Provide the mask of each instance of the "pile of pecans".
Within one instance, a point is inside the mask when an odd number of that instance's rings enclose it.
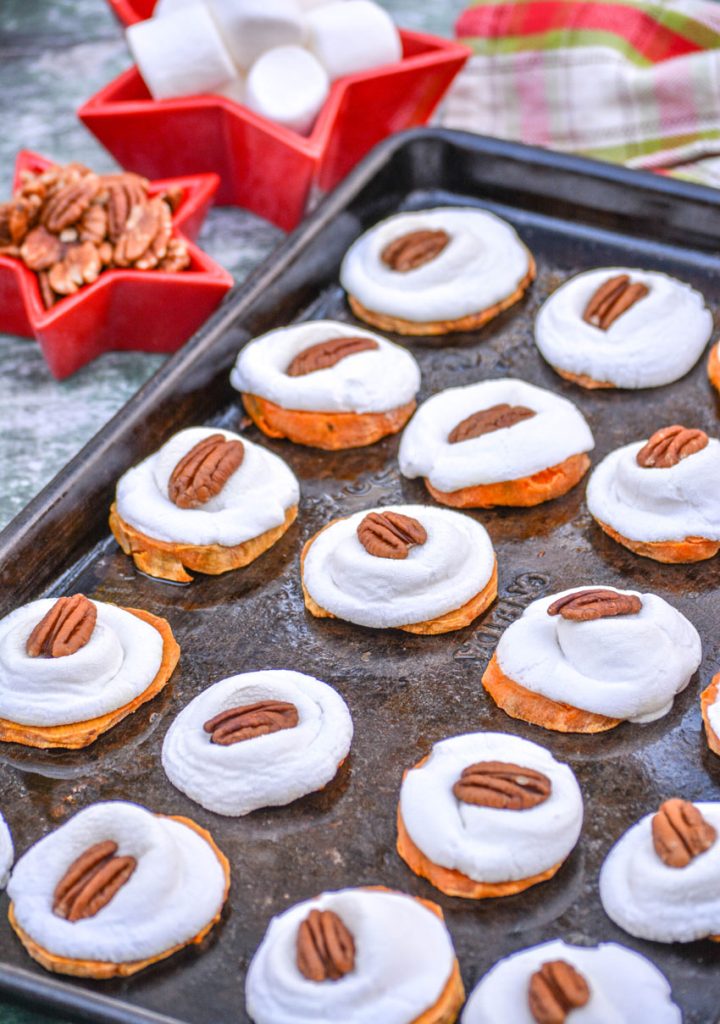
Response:
[[[45,308],[50,308],[62,297],[74,294],[83,286],[94,282],[104,270],[117,267],[176,272],[184,270],[191,262],[185,241],[173,236],[172,215],[182,198],[182,189],[170,190],[152,197],[148,194],[148,180],[131,172],[97,175],[79,162],[63,166],[55,165],[40,173],[23,172],[20,186],[10,201],[0,205],[0,253],[19,258],[38,275],[40,291]]]

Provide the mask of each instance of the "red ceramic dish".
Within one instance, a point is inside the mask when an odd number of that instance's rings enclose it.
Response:
[[[187,270],[175,273],[129,269],[113,269],[103,272],[94,283],[61,300],[49,310],[43,306],[37,276],[18,259],[0,255],[0,331],[37,339],[52,373],[58,380],[66,377],[105,351],[122,350],[168,353],[175,351],[194,333],[216,307],[233,283],[233,277],[193,244],[219,184],[217,176],[207,174],[150,183],[150,194],[155,194],[172,185],[183,189],[183,197],[173,217],[175,231],[188,241],[191,263]],[[22,150],[17,157],[14,186],[18,184],[20,173],[25,170],[43,171],[53,163],[32,152]]]
[[[215,171],[222,181],[215,200],[221,205],[241,205],[287,230],[294,228],[304,214],[311,188],[326,190],[332,189],[373,146],[391,133],[426,123],[470,54],[468,48],[452,40],[401,30],[404,57],[400,62],[337,80],[309,136],[305,137],[265,119],[232,100],[217,95],[200,95],[173,100],[153,101],[136,67],[130,68],[86,102],[77,115],[124,167],[151,177]],[[156,0],[110,0],[111,6],[126,26],[149,16]]]

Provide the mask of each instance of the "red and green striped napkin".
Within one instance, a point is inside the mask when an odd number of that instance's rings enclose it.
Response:
[[[673,173],[720,186],[720,4],[703,0],[659,0],[653,3],[631,0],[476,0],[458,19],[455,33],[473,48],[475,54],[447,100],[442,119],[445,125],[640,167],[673,169]]]

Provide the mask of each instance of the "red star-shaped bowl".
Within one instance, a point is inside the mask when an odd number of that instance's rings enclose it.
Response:
[[[401,30],[403,57],[401,61],[336,81],[311,133],[307,137],[269,121],[223,96],[205,95],[153,101],[136,67],[130,68],[86,102],[77,115],[124,167],[151,177],[216,170],[222,180],[216,201],[222,205],[241,205],[287,230],[294,228],[303,216],[311,189],[329,190],[336,185],[375,144],[394,132],[426,123],[471,52],[457,41]],[[111,6],[126,26],[150,16],[156,0],[110,0]]]
[[[172,218],[176,234],[186,239],[191,259],[189,269],[175,273],[129,269],[106,269],[97,280],[46,309],[41,299],[37,275],[28,269],[20,259],[0,255],[0,331],[37,339],[53,376],[62,380],[107,350],[132,350],[166,354],[177,350],[209,316],[233,284],[233,277],[193,244],[220,182],[216,174],[200,174],[151,182],[149,191],[152,196],[172,186],[181,188],[183,196]],[[42,172],[53,162],[29,151],[20,151],[16,161],[14,188],[22,171]]]

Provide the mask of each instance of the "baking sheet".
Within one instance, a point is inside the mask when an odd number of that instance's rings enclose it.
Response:
[[[692,566],[664,566],[635,557],[600,533],[584,507],[584,482],[563,498],[535,509],[473,513],[488,527],[499,557],[500,600],[480,621],[460,632],[434,638],[372,631],[306,614],[298,576],[302,542],[331,518],[378,504],[427,500],[422,484],[401,479],[396,467],[397,437],[355,452],[322,453],[263,438],[253,426],[246,435],[285,458],[300,479],[302,496],[299,520],[270,552],[244,570],[178,587],[141,576],[106,533],[105,514],[117,475],[180,428],[200,421],[237,429],[243,412],[226,379],[234,354],[250,336],[294,320],[325,317],[352,321],[336,273],[348,244],[369,224],[398,209],[465,203],[491,209],[514,223],[538,260],[538,280],[521,303],[479,332],[410,346],[422,366],[422,399],[441,389],[490,377],[518,376],[575,400],[589,421],[598,443],[592,460],[671,421],[718,433],[718,406],[702,364],[677,385],[638,393],[586,392],[562,381],[541,359],[532,342],[532,320],[542,300],[567,276],[595,265],[620,264],[667,270],[703,290],[715,314],[720,308],[720,207],[712,191],[452,132],[421,130],[384,144],[183,351],[174,358],[0,538],[0,613],[41,595],[81,591],[100,600],[141,607],[168,618],[183,651],[179,667],[164,693],[85,751],[44,753],[6,744],[0,751],[0,800],[19,853],[81,808],[104,799],[133,799],[158,812],[189,815],[211,831],[233,865],[233,886],[222,922],[198,950],[185,951],[129,980],[97,983],[66,980],[46,985],[47,975],[26,956],[0,912],[0,989],[86,1019],[138,1024],[147,1010],[189,1024],[244,1022],[244,973],[272,915],[324,889],[379,883],[438,901],[445,911],[468,990],[501,956],[556,936],[582,943],[614,940],[645,953],[668,975],[687,1024],[717,1024],[720,999],[720,946],[708,942],[669,946],[634,940],[608,921],[597,898],[597,873],[610,846],[629,825],[673,794],[700,801],[720,797],[720,762],[704,746],[698,697],[720,661],[718,559]],[[409,871],[393,850],[399,779],[437,740],[474,729],[500,730],[541,742],[574,768],[583,791],[587,815],[580,844],[554,879],[513,898],[475,902],[445,897]],[[624,725],[602,736],[563,736],[514,721],[496,708],[479,683],[501,631],[532,599],[585,582],[649,589],[668,599],[696,624],[704,644],[702,669],[666,717],[646,727]],[[269,667],[300,669],[329,682],[343,694],[352,712],[356,733],[350,757],[331,786],[286,808],[258,811],[243,819],[224,819],[201,809],[171,787],[159,764],[161,741],[175,714],[200,690],[229,674]],[[92,1006],[94,992],[121,1002]]]

